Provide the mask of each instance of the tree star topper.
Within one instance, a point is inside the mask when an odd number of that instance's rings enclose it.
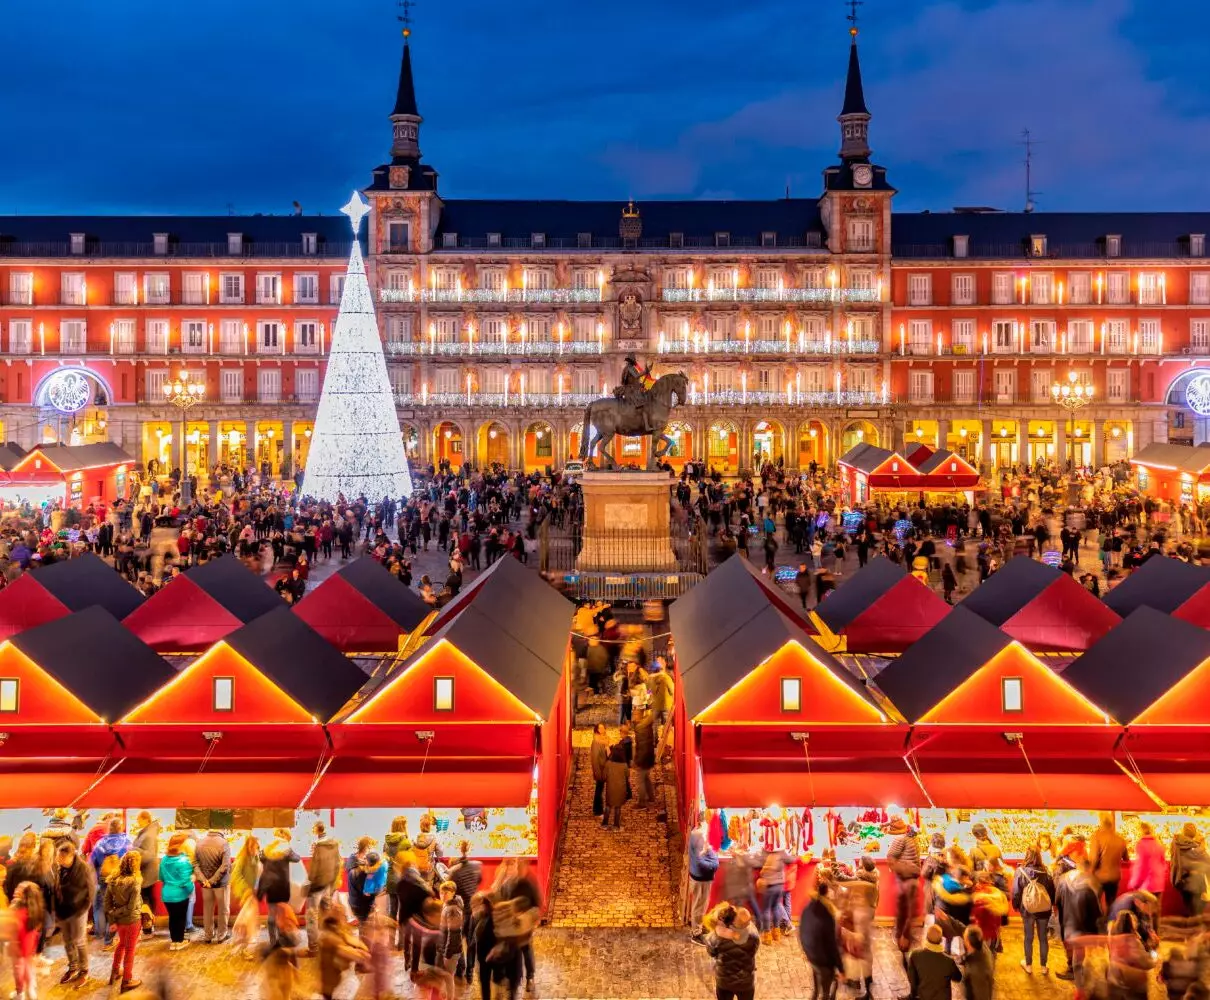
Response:
[[[348,202],[341,208],[341,212],[349,217],[354,234],[358,235],[362,218],[370,212],[370,208],[358,191],[354,190]]]

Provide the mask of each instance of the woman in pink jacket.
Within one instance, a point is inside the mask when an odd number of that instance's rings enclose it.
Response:
[[[1151,825],[1146,822],[1140,822],[1140,836],[1135,847],[1135,859],[1131,870],[1129,890],[1142,889],[1154,894],[1157,898],[1161,897],[1167,881],[1167,863],[1164,849],[1154,836]]]

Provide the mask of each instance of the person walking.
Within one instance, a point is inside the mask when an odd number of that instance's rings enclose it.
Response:
[[[621,814],[622,807],[628,797],[629,788],[628,784],[629,772],[627,761],[626,748],[619,742],[610,748],[605,767],[606,783],[604,809],[602,826],[620,828]]]
[[[655,748],[656,738],[653,714],[649,711],[636,711],[636,720],[634,724],[634,767],[637,779],[637,808],[645,809],[654,802],[654,788],[650,777],[655,765]]]
[[[42,934],[45,915],[45,902],[43,890],[36,882],[26,880],[18,883],[12,892],[9,916],[12,922],[12,960],[16,1000],[37,1000],[37,964],[36,955]]]
[[[134,960],[141,927],[142,891],[142,858],[137,850],[132,849],[123,856],[116,874],[109,879],[103,890],[104,905],[107,921],[116,932],[117,946],[114,952],[109,983],[121,982],[120,994],[138,989],[142,982],[134,978]]]
[[[800,945],[812,969],[814,1000],[834,1000],[837,986],[837,976],[844,965],[838,942],[838,933],[835,910],[829,898],[829,882],[820,881],[815,895],[805,907],[800,917],[799,930]]]
[[[1210,858],[1207,854],[1205,843],[1194,823],[1186,822],[1180,833],[1174,836],[1169,856],[1171,885],[1181,894],[1188,916],[1200,917],[1205,907],[1204,895],[1207,888],[1207,874],[1210,869]]]
[[[320,937],[320,915],[339,883],[342,871],[342,861],[338,842],[328,836],[326,825],[318,821],[311,830],[316,839],[311,847],[306,894],[305,914],[308,949],[312,956],[317,954]]]
[[[431,884],[422,877],[417,867],[414,854],[410,852],[403,852],[404,862],[402,866],[402,873],[397,884],[396,891],[399,902],[398,906],[399,920],[404,929],[404,960],[410,970],[414,973],[418,967],[419,958],[420,936],[414,919],[421,913],[425,901],[436,898],[436,894]]]
[[[449,879],[455,884],[458,896],[462,900],[464,917],[463,932],[466,952],[463,971],[454,970],[456,976],[462,974],[468,984],[472,983],[477,954],[475,936],[471,933],[472,903],[482,881],[482,862],[469,858],[470,844],[464,839],[459,846],[460,857],[449,869]]]
[[[1102,813],[1098,830],[1094,833],[1088,846],[1089,857],[1094,877],[1101,887],[1106,911],[1111,907],[1117,895],[1122,876],[1122,862],[1128,858],[1128,849],[1126,841],[1116,832],[1113,813]]]
[[[225,943],[230,937],[228,922],[230,907],[230,894],[229,887],[233,862],[229,842],[220,831],[210,830],[195,846],[194,875],[202,890],[204,941],[208,943]]]
[[[1021,965],[1027,974],[1032,974],[1033,942],[1036,933],[1038,944],[1038,955],[1043,976],[1048,974],[1049,928],[1052,907],[1056,899],[1055,883],[1043,862],[1038,848],[1032,845],[1026,852],[1023,859],[1014,876],[1011,889],[1012,905],[1021,914],[1024,937],[1024,954]]]
[[[887,852],[888,864],[895,878],[896,908],[894,935],[896,944],[905,960],[911,945],[911,922],[915,916],[921,871],[921,865],[916,831],[909,828],[902,816],[893,816],[888,824],[887,833],[893,838]]]
[[[105,879],[103,873],[108,861],[109,865],[116,864],[111,858],[120,860],[133,846],[132,840],[124,831],[124,825],[121,817],[112,817],[107,824],[105,834],[97,840],[90,853],[90,860],[93,866],[97,890],[93,907],[94,929],[94,936],[103,939],[106,949],[112,944],[113,935],[105,915],[103,890]]]
[[[1144,820],[1138,823],[1140,835],[1134,847],[1135,859],[1133,864],[1127,890],[1146,890],[1159,898],[1163,892],[1167,870],[1167,866],[1163,847],[1154,835],[1152,825]]]
[[[96,890],[94,869],[78,852],[74,842],[65,838],[56,849],[52,888],[53,913],[64,944],[68,966],[60,981],[62,985],[72,984],[81,988],[88,977],[88,952],[86,938],[88,912],[92,906]]]
[[[360,925],[365,925],[374,909],[377,898],[386,885],[387,865],[378,853],[372,850],[367,852],[357,865],[350,870],[348,874],[350,908],[353,915]]]
[[[142,903],[151,910],[154,906],[154,886],[158,880],[160,824],[146,811],[141,811],[136,818],[136,833],[132,849],[139,851],[141,862],[141,883]]]
[[[703,920],[708,906],[711,888],[719,866],[718,856],[708,841],[708,821],[704,816],[700,823],[690,834],[688,855],[689,861],[689,899],[691,938],[698,943],[704,943],[706,935],[703,926]]]
[[[186,834],[174,833],[169,840],[165,854],[161,859],[159,869],[159,879],[162,883],[161,900],[168,912],[170,939],[169,951],[180,951],[189,944],[186,935],[188,904],[194,893],[193,864],[185,850]]]
[[[986,943],[982,932],[978,926],[972,925],[966,928],[963,937],[963,955],[962,978],[965,1000],[992,1000],[994,991],[994,958],[992,950]]]
[[[911,1000],[951,1000],[951,984],[960,982],[962,977],[957,965],[943,947],[944,936],[940,925],[933,924],[926,930],[924,944],[908,956],[907,971]]]
[[[260,860],[262,867],[257,887],[257,896],[268,905],[268,933],[271,947],[276,943],[278,934],[276,919],[283,911],[281,904],[288,910],[291,897],[290,865],[299,862],[300,858],[291,846],[291,833],[288,829],[280,828],[274,831],[274,838],[261,853]]]
[[[604,813],[604,795],[606,783],[606,766],[609,754],[609,747],[606,723],[597,723],[594,728],[592,742],[590,748],[590,760],[594,782],[593,817],[601,817]]]

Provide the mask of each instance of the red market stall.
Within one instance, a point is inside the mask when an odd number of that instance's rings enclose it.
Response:
[[[296,614],[335,647],[346,654],[397,652],[406,640],[426,623],[434,613],[432,608],[374,559],[363,556],[344,566],[313,589],[293,608]]]
[[[444,850],[452,853],[462,838],[471,844],[471,854],[485,863],[485,880],[504,857],[535,857],[539,884],[547,890],[562,820],[571,751],[571,707],[568,669],[569,631],[573,606],[535,574],[518,566],[519,576],[507,570],[491,572],[474,599],[396,669],[380,673],[330,727],[336,758],[307,800],[308,807],[334,810],[337,830],[349,826],[388,829],[393,816],[404,816],[413,834],[422,816],[435,816]]]
[[[1124,619],[1138,608],[1145,606],[1204,627],[1210,627],[1210,568],[1191,564],[1175,558],[1152,555],[1106,594],[1103,603]]]
[[[1058,652],[1083,651],[1102,637],[1121,620],[1117,615],[1068,574],[1025,556],[1018,556],[1009,560],[961,601],[959,606],[976,614],[1035,652]]]
[[[94,554],[86,553],[80,556],[59,561],[27,571],[0,592],[0,639],[95,605],[103,608],[116,618],[124,619],[143,603],[144,598],[130,583]]]
[[[179,574],[125,618],[124,623],[128,629],[157,651],[163,653],[180,653],[205,651],[233,631],[263,615],[282,606],[282,600],[260,577],[247,569],[235,555],[227,554]]]
[[[897,452],[861,442],[838,459],[838,474],[842,495],[851,506],[863,505],[879,497],[914,502],[922,496],[928,499],[958,498],[973,504],[975,490],[979,484],[979,472],[957,453],[944,450],[935,452],[921,446],[913,450],[910,459]]]
[[[900,653],[945,617],[950,608],[941,597],[902,567],[881,556],[874,559],[831,593],[808,615],[817,632],[820,645],[833,652],[868,653]]]
[[[1140,450],[1129,461],[1135,468],[1139,490],[1146,495],[1175,502],[1186,503],[1203,502],[1210,493],[1210,442],[1195,446],[1161,443],[1153,443]]]
[[[26,501],[36,506],[46,502],[58,502],[65,508],[82,509],[94,501],[109,504],[126,497],[128,472],[138,467],[135,459],[115,444],[105,442],[74,446],[40,444],[14,459],[14,453],[8,448],[0,458],[0,501],[18,504]]]

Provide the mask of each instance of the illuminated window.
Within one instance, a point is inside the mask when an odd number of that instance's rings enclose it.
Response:
[[[781,678],[781,711],[786,712],[801,712],[801,678]]]
[[[434,710],[441,712],[452,712],[454,708],[454,677],[435,677],[434,682]]]
[[[19,679],[13,678],[0,678],[0,713],[17,713],[19,704]]]
[[[234,677],[215,677],[213,681],[213,710],[217,712],[226,712],[233,711]]]
[[[1023,712],[1023,680],[1019,677],[1007,677],[1002,679],[1002,709],[1006,712]]]

